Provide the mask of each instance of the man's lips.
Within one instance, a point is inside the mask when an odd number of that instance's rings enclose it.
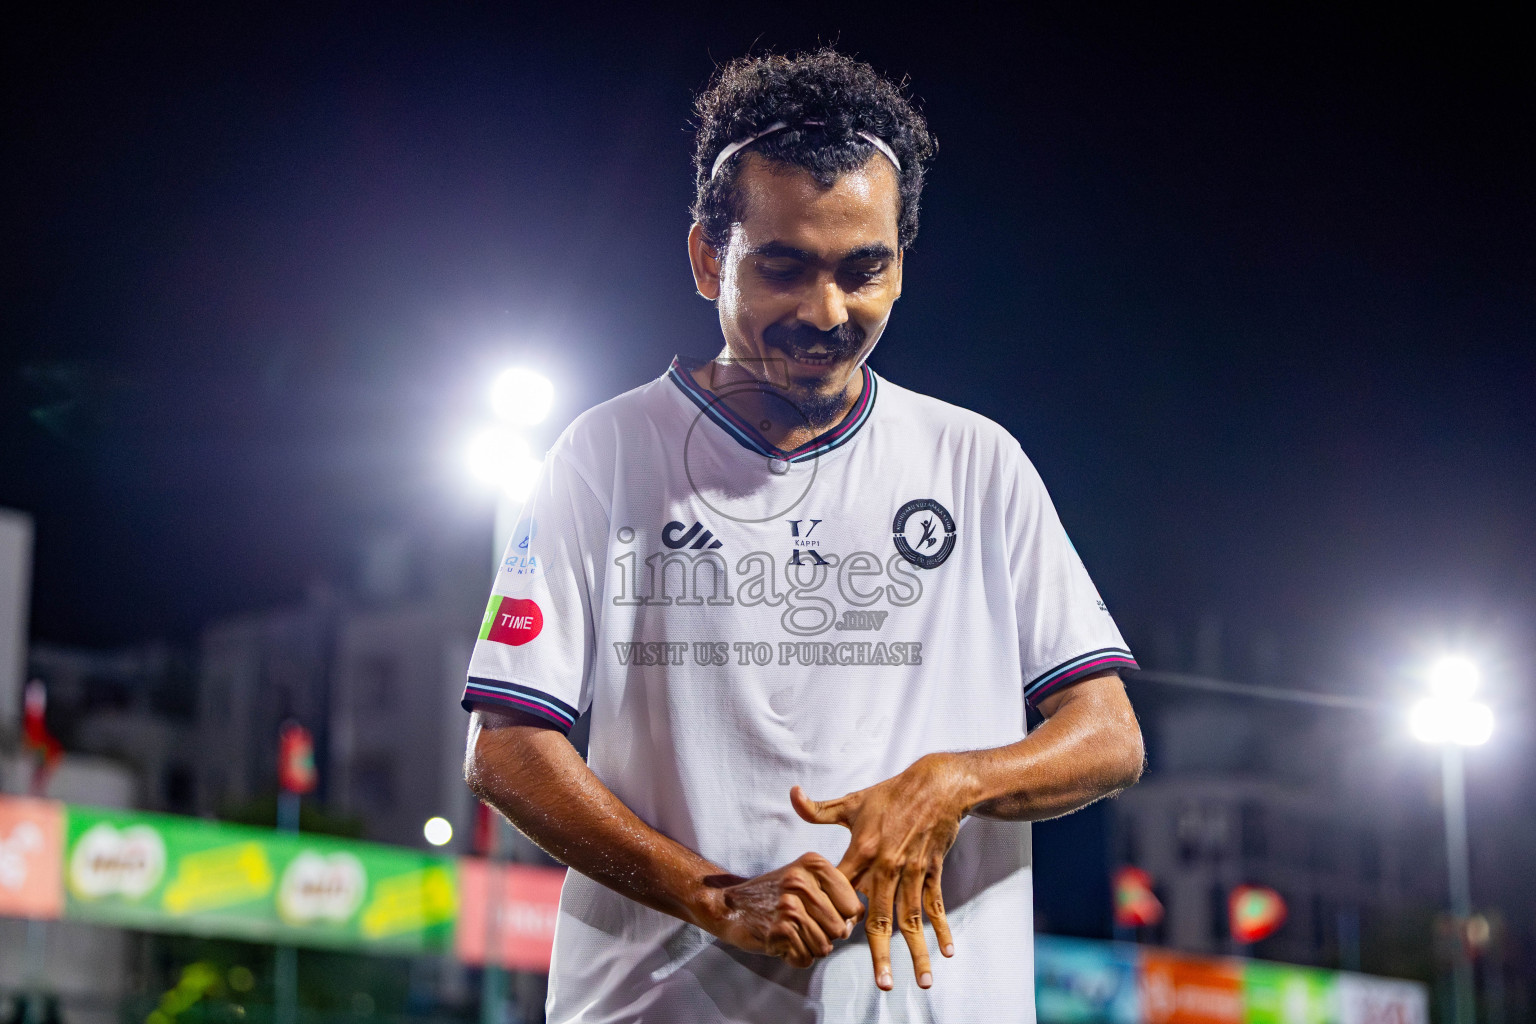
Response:
[[[780,350],[793,361],[809,367],[823,367],[830,366],[840,360],[838,354],[830,351],[814,352],[808,352],[787,347]]]

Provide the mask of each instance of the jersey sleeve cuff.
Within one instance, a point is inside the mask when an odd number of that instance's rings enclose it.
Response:
[[[1025,699],[1031,704],[1038,704],[1039,700],[1051,693],[1065,688],[1085,678],[1108,671],[1133,670],[1140,667],[1129,651],[1121,648],[1104,648],[1075,657],[1039,675],[1025,687]]]
[[[469,676],[460,705],[467,711],[473,711],[478,707],[512,710],[534,715],[548,721],[564,734],[568,734],[580,715],[574,708],[553,696],[533,688],[512,682],[482,677]]]

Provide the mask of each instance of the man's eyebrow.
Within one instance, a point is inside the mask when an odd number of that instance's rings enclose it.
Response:
[[[842,256],[842,262],[861,260],[892,260],[895,255],[894,251],[887,245],[883,243],[873,243],[853,249]]]
[[[761,245],[752,247],[747,250],[748,254],[754,257],[788,259],[809,263],[818,261],[818,257],[814,254],[779,241],[771,241]],[[895,252],[885,243],[870,243],[851,250],[838,257],[838,262],[873,260],[889,260],[894,258]]]
[[[792,259],[803,262],[813,262],[816,258],[813,254],[778,241],[771,241],[748,249],[748,254],[755,257]]]

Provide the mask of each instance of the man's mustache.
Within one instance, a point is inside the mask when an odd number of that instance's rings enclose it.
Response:
[[[824,332],[805,324],[788,325],[774,324],[764,329],[763,340],[768,346],[788,351],[808,352],[820,345],[837,360],[857,353],[865,338],[864,331],[850,321]]]

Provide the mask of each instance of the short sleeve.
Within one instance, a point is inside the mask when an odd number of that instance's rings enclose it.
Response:
[[[535,714],[568,733],[590,701],[589,687],[595,631],[592,598],[596,585],[596,552],[603,550],[608,517],[599,499],[559,447],[546,458],[535,491],[522,510],[497,573],[472,655],[461,705],[467,710],[482,707]]]
[[[1009,568],[1014,589],[1025,697],[1031,704],[1082,679],[1108,671],[1138,667],[1067,534],[1035,468],[1015,444],[1005,454],[1004,525],[1009,547]]]

